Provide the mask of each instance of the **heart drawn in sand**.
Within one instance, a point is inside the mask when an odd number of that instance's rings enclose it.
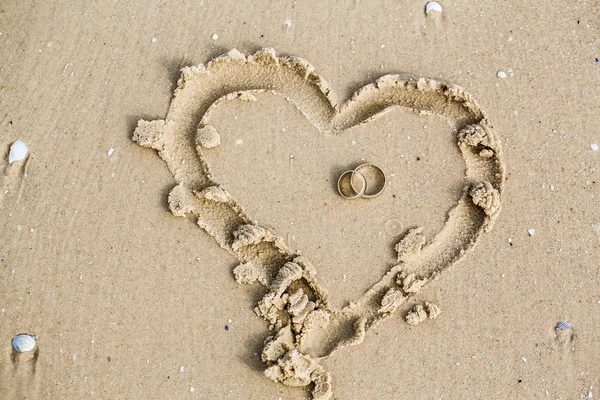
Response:
[[[177,184],[169,194],[169,206],[174,215],[195,217],[199,226],[216,239],[219,245],[234,255],[241,263],[233,271],[238,283],[261,283],[269,291],[255,307],[255,312],[266,320],[272,333],[265,342],[262,358],[267,367],[265,373],[273,381],[292,386],[312,385],[312,398],[323,400],[332,398],[331,377],[321,364],[330,354],[344,347],[361,343],[367,330],[387,318],[426,285],[455,263],[473,247],[481,234],[490,230],[500,211],[500,198],[504,176],[500,144],[487,117],[472,97],[458,86],[425,79],[407,80],[395,75],[387,75],[360,89],[348,100],[339,106],[327,82],[304,60],[292,57],[278,58],[272,49],[263,49],[248,57],[234,50],[203,65],[184,68],[165,120],[140,121],[132,137],[138,144],[156,149],[173,174]],[[226,189],[216,182],[203,153],[219,151],[220,135],[210,123],[211,112],[222,103],[235,99],[254,101],[259,92],[269,92],[282,96],[297,107],[319,132],[336,135],[352,127],[375,120],[392,107],[398,106],[447,119],[465,162],[465,189],[460,201],[449,211],[445,225],[431,238],[426,237],[421,228],[410,229],[396,245],[397,263],[374,285],[358,299],[340,310],[330,306],[327,292],[317,280],[317,271],[306,258],[289,249],[282,238],[256,224]]]

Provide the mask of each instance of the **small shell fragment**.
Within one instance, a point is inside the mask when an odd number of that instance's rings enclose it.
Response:
[[[567,321],[565,320],[561,320],[556,324],[555,329],[558,330],[573,329],[572,325]]]
[[[18,353],[33,351],[36,346],[36,341],[34,337],[30,335],[24,334],[19,334],[12,339],[12,345],[15,351],[20,352]]]
[[[9,154],[9,163],[11,164],[16,161],[20,161],[26,158],[28,151],[28,147],[24,142],[20,140],[16,140],[11,146]]]
[[[530,228],[529,230],[528,228],[528,232],[529,236],[533,236],[535,234],[535,230],[534,228]]]
[[[498,71],[497,73],[497,77],[502,78],[502,79],[507,78],[507,74],[503,71]]]
[[[284,20],[282,24],[283,28],[287,29],[291,27],[292,23],[293,22],[289,19],[285,19],[287,20]]]
[[[437,12],[441,13],[443,10],[441,6],[438,2],[432,1],[431,1],[427,3],[425,9],[426,14],[428,14],[433,11],[433,12]]]
[[[214,33],[211,37],[212,40],[215,41],[219,38],[218,34],[216,33]]]
[[[592,144],[590,144],[590,146],[591,150],[595,152],[599,150],[599,148],[598,144],[594,143]]]

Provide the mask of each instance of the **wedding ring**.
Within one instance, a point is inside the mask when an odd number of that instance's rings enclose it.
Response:
[[[359,197],[368,198],[374,198],[380,195],[385,188],[387,181],[386,175],[380,167],[372,163],[366,163],[360,165],[354,169],[354,172],[362,176],[362,180],[370,183],[366,183],[363,187],[362,193]],[[358,193],[351,175],[350,184],[354,192]]]
[[[337,184],[338,191],[340,195],[346,199],[353,199],[357,198],[362,197],[366,189],[367,185],[366,180],[363,174],[355,170],[348,170],[343,173],[339,178]],[[356,187],[352,181],[355,175],[360,182],[361,186],[360,190],[356,190]]]

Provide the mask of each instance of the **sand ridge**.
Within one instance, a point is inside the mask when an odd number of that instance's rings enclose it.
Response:
[[[241,262],[233,274],[239,283],[261,282],[269,291],[255,308],[256,313],[265,319],[274,333],[266,339],[263,360],[267,365],[266,375],[275,381],[294,386],[313,384],[313,399],[328,399],[332,397],[331,379],[321,365],[322,361],[336,350],[363,342],[366,331],[387,318],[409,298],[414,296],[429,282],[456,262],[472,248],[481,234],[490,230],[499,213],[504,173],[500,142],[486,116],[472,96],[458,86],[427,79],[408,80],[396,75],[387,75],[360,89],[345,103],[338,105],[331,88],[307,61],[294,57],[277,58],[273,49],[263,49],[248,57],[234,50],[203,65],[184,68],[165,121],[140,121],[132,138],[142,146],[154,148],[165,161],[179,184],[169,194],[169,206],[175,216],[193,215],[200,226]],[[406,107],[419,112],[438,114],[449,120],[466,165],[465,177],[467,183],[462,197],[449,212],[447,222],[433,238],[425,238],[418,228],[409,231],[397,245],[398,263],[359,299],[341,310],[332,309],[328,303],[327,292],[317,280],[317,271],[307,259],[289,249],[282,238],[253,223],[240,204],[216,181],[202,155],[204,151],[218,151],[219,134],[210,124],[210,111],[225,101],[257,101],[252,92],[268,91],[284,97],[296,106],[317,129],[325,134],[341,135],[347,129],[376,119],[392,107]]]

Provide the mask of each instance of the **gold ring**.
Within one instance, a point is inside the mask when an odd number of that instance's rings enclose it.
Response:
[[[361,197],[364,193],[367,185],[366,180],[363,174],[354,170],[348,170],[343,173],[339,178],[337,184],[338,191],[340,195],[346,199],[353,199]],[[361,190],[357,190],[352,182],[352,179],[356,173],[362,185]],[[348,181],[346,185],[345,183],[346,179]],[[349,178],[343,179],[348,176],[349,174]],[[353,194],[348,194],[350,192]]]
[[[385,188],[387,181],[386,175],[382,169],[378,166],[372,163],[366,163],[360,165],[353,170],[362,176],[365,180],[367,180],[366,176],[371,175],[366,173],[367,170],[375,170],[375,175],[371,177],[371,182],[375,181],[375,185],[371,186],[367,183],[364,188],[363,192],[359,197],[368,198],[374,198],[378,196],[382,193]],[[350,184],[352,187],[353,191],[357,192],[352,179],[350,179]]]

